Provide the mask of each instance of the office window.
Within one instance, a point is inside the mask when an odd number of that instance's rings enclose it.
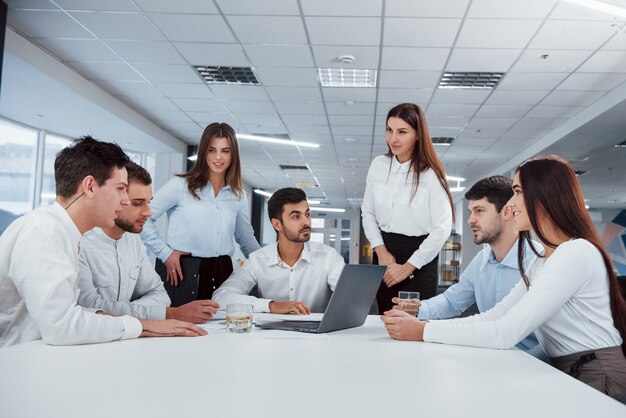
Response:
[[[46,134],[44,144],[42,183],[40,198],[40,206],[46,206],[52,204],[55,200],[56,197],[54,171],[54,163],[57,153],[67,146],[71,141],[66,138],[50,134]]]
[[[38,132],[0,119],[0,218],[12,218],[30,211],[33,205],[33,194],[35,183]],[[4,223],[0,219],[0,224]]]

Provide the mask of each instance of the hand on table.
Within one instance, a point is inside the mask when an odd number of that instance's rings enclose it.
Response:
[[[385,312],[381,318],[391,338],[398,340],[411,341],[423,341],[423,335],[426,322],[422,321],[411,315],[405,312],[393,309]]]
[[[270,312],[278,314],[300,314],[304,315],[312,313],[311,312],[310,308],[302,302],[294,301],[280,302],[273,301],[269,303]]]
[[[166,319],[174,319],[197,324],[206,322],[213,318],[213,316],[219,308],[219,304],[211,300],[196,300],[178,307],[166,307]]]
[[[180,264],[180,257],[183,255],[189,255],[190,253],[181,252],[181,251],[174,250],[164,263],[167,269],[167,275],[166,280],[173,286],[178,286],[178,282],[183,280],[182,270]]]
[[[140,320],[143,330],[139,337],[163,337],[184,336],[189,337],[202,336],[207,334],[207,331],[197,326],[190,323],[167,318],[166,320]]]

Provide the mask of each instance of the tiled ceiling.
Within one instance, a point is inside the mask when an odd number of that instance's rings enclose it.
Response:
[[[366,172],[372,158],[386,151],[384,132],[386,111],[399,102],[416,102],[425,109],[432,136],[454,137],[453,145],[436,147],[449,175],[467,177],[467,185],[486,175],[511,171],[523,156],[557,148],[578,164],[585,158],[597,165],[626,166],[626,148],[607,151],[614,143],[623,142],[626,130],[623,114],[603,119],[581,147],[580,131],[593,121],[587,114],[601,115],[626,98],[626,36],[618,31],[624,20],[562,1],[548,0],[264,0],[167,1],[163,0],[8,0],[10,27],[189,145],[196,144],[205,125],[214,121],[227,121],[240,133],[286,135],[296,140],[320,143],[319,150],[240,141],[245,181],[252,186],[271,190],[299,183],[316,183],[320,186],[307,192],[333,206],[350,207],[364,194]],[[374,88],[322,88],[317,77],[317,67],[378,69],[378,85]],[[587,184],[584,175],[580,178],[593,207],[626,207],[624,176],[606,176]],[[260,86],[207,85],[192,68],[196,65],[253,67]],[[505,72],[504,78],[495,90],[437,89],[443,71]],[[300,173],[280,170],[279,164],[308,165],[310,172]],[[342,55],[355,56],[353,64],[343,64],[337,58]],[[626,8],[625,0],[608,2]],[[570,138],[579,148],[564,146]],[[602,192],[587,191],[602,184]]]

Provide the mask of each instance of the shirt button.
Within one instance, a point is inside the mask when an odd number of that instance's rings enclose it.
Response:
[[[214,291],[216,288],[214,285],[213,287]]]
[[[214,278],[210,279],[214,282],[215,281]]]

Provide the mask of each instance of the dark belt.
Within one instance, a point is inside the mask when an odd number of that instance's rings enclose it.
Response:
[[[596,352],[592,352],[580,356],[570,367],[570,375],[578,379],[582,366],[596,359]]]

